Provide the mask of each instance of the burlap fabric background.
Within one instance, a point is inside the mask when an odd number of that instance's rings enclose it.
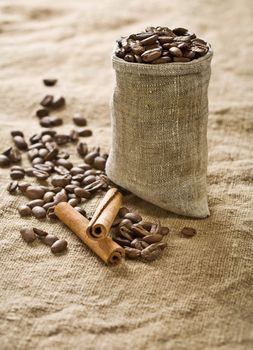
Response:
[[[68,105],[63,114],[66,123],[59,130],[72,129],[71,117],[74,111],[82,109],[94,130],[94,136],[88,141],[92,145],[99,145],[106,151],[110,140],[109,101],[113,86],[113,72],[110,59],[113,39],[122,34],[137,31],[149,25],[187,26],[212,43],[215,52],[209,93],[210,111],[208,129],[209,154],[208,177],[208,193],[211,216],[204,220],[187,220],[168,213],[132,196],[125,204],[137,209],[147,218],[158,218],[172,229],[168,238],[168,248],[161,259],[149,264],[129,261],[113,270],[103,265],[79,240],[60,224],[20,219],[16,211],[17,204],[25,202],[23,197],[8,196],[5,189],[9,180],[7,171],[1,170],[1,263],[0,348],[5,350],[50,349],[167,349],[201,349],[237,350],[252,349],[253,340],[252,243],[252,136],[253,126],[252,59],[253,55],[252,34],[252,0],[210,1],[131,1],[108,0],[103,2],[83,1],[20,1],[1,1],[0,48],[0,90],[1,150],[10,145],[10,129],[23,129],[27,137],[40,129],[34,114],[37,104],[47,90],[41,83],[41,78],[50,75],[59,77],[59,84],[49,91],[61,92],[66,96]],[[36,225],[69,240],[69,253],[59,257],[53,256],[47,247],[38,243],[28,246],[21,240],[18,230],[23,224]],[[199,234],[191,240],[180,237],[179,230],[185,225],[195,226]],[[97,200],[86,208],[92,213]]]
[[[113,68],[115,69],[116,81],[111,103],[112,139],[109,157],[106,166],[106,171],[111,180],[141,198],[164,209],[174,213],[197,218],[206,218],[209,214],[206,186],[207,158],[207,144],[208,88],[210,76],[212,52],[211,50],[203,57],[188,63],[179,63],[170,65],[155,65],[131,64],[113,55]]]

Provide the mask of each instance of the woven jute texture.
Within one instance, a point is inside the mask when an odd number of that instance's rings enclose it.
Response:
[[[60,223],[20,218],[17,212],[17,205],[27,202],[23,196],[7,194],[5,189],[9,181],[9,169],[0,169],[0,350],[7,350],[202,350],[252,350],[253,338],[253,252],[252,177],[253,88],[252,59],[253,55],[252,0],[211,1],[189,0],[167,1],[109,0],[97,2],[93,0],[38,0],[0,1],[0,138],[0,151],[11,145],[10,131],[14,129],[24,130],[26,138],[41,130],[34,112],[45,93],[62,94],[66,97],[66,109],[56,113],[64,118],[64,125],[56,129],[60,132],[68,132],[74,128],[72,117],[74,112],[82,110],[95,134],[86,140],[90,147],[101,146],[101,152],[109,151],[111,136],[109,103],[115,82],[110,56],[113,41],[120,36],[140,31],[149,25],[185,26],[212,44],[215,54],[212,61],[212,73],[209,88],[208,150],[207,187],[210,216],[206,219],[190,219],[172,214],[132,195],[126,197],[124,201],[130,209],[137,210],[148,220],[161,220],[162,225],[169,225],[171,232],[164,240],[169,244],[161,259],[147,264],[137,261],[128,261],[115,268],[108,268],[87,249],[78,238]],[[24,225],[39,227],[68,240],[69,246],[68,252],[61,256],[54,256],[47,247],[38,242],[28,245],[20,238],[19,228]],[[191,239],[180,237],[180,230],[186,225],[197,229],[197,235]],[[43,77],[56,77],[60,80],[54,88],[44,87],[41,81]],[[99,199],[95,197],[93,201],[83,205],[91,216]],[[70,146],[75,165],[81,161]],[[23,166],[29,166],[24,155]]]
[[[206,56],[188,63],[179,63],[155,65],[149,64],[132,64],[113,56],[113,64],[116,74],[116,83],[111,104],[112,122],[112,144],[106,170],[109,177],[117,184],[146,200],[160,207],[175,213],[192,217],[203,218],[209,215],[206,186],[207,156],[207,143],[208,89],[212,51],[210,50]]]

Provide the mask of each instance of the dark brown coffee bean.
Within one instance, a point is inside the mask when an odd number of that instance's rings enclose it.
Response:
[[[26,191],[26,190],[31,184],[27,182],[21,182],[23,183],[19,183],[18,186],[19,189],[22,193]]]
[[[43,79],[43,81],[44,85],[50,87],[55,85],[57,81],[57,79]]]
[[[148,38],[153,35],[153,34],[154,33],[149,30],[147,30],[146,33],[144,32],[139,33],[135,34],[133,34],[133,38],[136,40],[142,40]]]
[[[153,61],[152,60],[152,64],[161,64],[168,63],[172,62],[172,59],[169,57],[163,56],[165,57],[161,57]]]
[[[54,210],[55,206],[50,206],[52,207],[48,208],[47,213],[47,217],[50,219],[57,219],[57,215],[56,217]]]
[[[53,100],[53,96],[51,95],[46,95],[40,103],[40,105],[44,106],[42,107],[46,107],[50,108],[52,106]]]
[[[159,231],[160,234],[164,236],[165,235],[167,235],[170,231],[168,227],[161,227]]]
[[[67,192],[63,189],[55,195],[54,199],[54,203],[57,204],[61,202],[67,202],[68,199]]]
[[[23,132],[18,130],[13,130],[15,131],[11,131],[11,135],[13,138],[17,136],[19,136],[23,138],[24,138],[24,136]]]
[[[51,172],[53,170],[53,166],[52,165],[47,163],[48,164],[43,163],[45,164],[38,164],[34,165],[34,168],[37,170],[47,172]]]
[[[47,192],[44,194],[43,199],[44,203],[48,203],[53,201],[53,198],[55,194],[55,193],[50,191],[48,192]]]
[[[175,28],[172,30],[174,34],[179,35],[177,36],[186,35],[188,33],[188,29],[182,28],[183,27],[178,27],[176,28]]]
[[[142,249],[144,249],[149,246],[149,244],[141,240],[140,243],[142,247]]]
[[[90,176],[87,176],[83,179],[82,184],[82,185],[86,186],[93,183],[97,180],[96,176],[92,175],[88,175]]]
[[[28,153],[28,157],[31,162],[35,157],[37,157],[39,154],[39,150],[35,148],[36,149],[29,150]]]
[[[59,158],[56,162],[57,165],[62,166],[69,170],[73,167],[73,164],[69,161],[67,159],[61,158],[60,160]]]
[[[30,199],[39,199],[43,198],[44,195],[46,191],[40,186],[30,185],[32,186],[27,187],[26,191],[23,193]]]
[[[41,219],[41,218],[45,218],[46,216],[46,210],[44,208],[37,206],[36,206],[32,208],[32,212],[35,217]]]
[[[15,136],[13,139],[14,142],[16,147],[21,150],[25,150],[29,147],[28,146],[26,142],[23,137],[18,135],[19,136]]]
[[[126,54],[124,57],[124,60],[128,62],[135,62],[135,58],[134,55],[130,54]]]
[[[0,154],[0,167],[6,167],[10,165],[11,163],[8,157],[2,154],[1,156]]]
[[[182,52],[179,48],[175,47],[171,47],[170,49],[169,47],[169,53],[174,56],[177,57],[181,57],[183,56]]]
[[[152,50],[148,50],[144,52],[141,56],[142,60],[147,63],[154,61],[154,60],[159,58],[161,55],[161,50],[159,49],[150,49]]]
[[[48,235],[48,233],[47,232],[37,228],[33,227],[33,229],[34,233],[40,237],[44,237]]]
[[[174,57],[173,60],[175,62],[187,62],[192,61],[188,58],[184,57]]]
[[[69,184],[71,180],[71,176],[67,175],[62,175],[64,176],[59,175],[55,175],[52,177],[51,184],[55,187],[64,187]]]
[[[152,222],[145,221],[141,221],[137,224],[140,225],[145,229],[145,230],[150,231],[150,230],[152,226]]]
[[[45,135],[49,135],[53,137],[58,133],[54,130],[43,130],[41,133],[41,137]]]
[[[134,56],[136,60],[136,56],[140,57],[140,56],[143,52],[144,54],[145,48],[139,44],[135,44],[132,48],[132,51],[134,55]]]
[[[89,175],[94,175],[95,177],[96,173],[96,170],[94,169],[89,169],[84,172],[84,177],[91,176]]]
[[[37,199],[33,200],[27,203],[27,206],[31,208],[31,209],[35,207],[36,206],[43,206],[44,204],[44,200],[40,199]]]
[[[44,143],[50,142],[54,142],[54,140],[53,136],[49,135],[46,134],[46,135],[41,136],[41,141]]]
[[[124,226],[121,226],[119,229],[119,231],[122,237],[129,240],[130,242],[131,240],[132,242],[133,238],[131,234],[131,230],[128,228]]]
[[[36,115],[38,118],[42,118],[45,117],[49,115],[49,110],[45,108],[42,108],[36,111]]]
[[[57,240],[56,243],[55,241],[51,247],[51,252],[55,254],[60,253],[66,250],[68,244],[67,241],[62,239],[63,240]]]
[[[153,35],[152,35],[146,38],[141,40],[140,43],[143,46],[150,45],[156,43],[156,42],[158,38],[159,37],[155,34]]]
[[[132,221],[131,221],[128,219],[124,219],[120,222],[119,226],[121,227],[124,226],[128,228],[131,228],[132,226]]]
[[[12,150],[12,147],[10,147],[8,148],[2,152],[2,155],[4,155],[8,158],[9,157]]]
[[[24,172],[16,170],[14,171],[13,171],[10,173],[10,177],[14,180],[20,180],[24,178]]]
[[[197,233],[196,229],[189,227],[185,227],[181,230],[181,234],[187,237],[191,237],[195,235]]]
[[[158,39],[160,43],[160,44],[169,43],[173,42],[173,37],[169,36],[159,36]]]
[[[185,50],[189,48],[189,44],[184,42],[181,43],[176,46],[181,50]]]
[[[143,241],[149,244],[156,243],[161,241],[163,237],[161,234],[156,234],[152,235],[148,235],[144,237],[143,236]]]
[[[55,135],[54,139],[58,146],[59,145],[64,145],[70,142],[71,142],[70,136],[65,134],[59,134]]]
[[[73,122],[78,126],[85,126],[87,125],[87,121],[80,113],[76,113],[73,118]]]
[[[126,213],[124,217],[125,219],[129,219],[132,223],[137,223],[141,221],[142,219],[142,218],[138,213],[134,213],[128,212],[130,213]]]
[[[34,170],[33,173],[35,177],[39,180],[43,181],[47,179],[50,175],[50,174],[44,171],[40,170]]]
[[[42,242],[49,246],[51,246],[57,241],[59,241],[59,238],[51,234],[48,234],[48,235],[42,238]]]
[[[113,240],[121,246],[124,247],[128,246],[129,248],[131,244],[129,240],[119,237],[113,237]]]
[[[68,202],[72,207],[76,207],[79,203],[80,205],[80,199],[76,198],[72,198],[68,200]]]
[[[129,209],[125,207],[121,207],[118,213],[118,215],[120,218],[124,218],[124,217],[128,212],[129,214]]]
[[[30,208],[26,205],[20,205],[18,208],[19,214],[22,216],[27,216],[31,215],[32,212]]]
[[[137,224],[135,224],[131,226],[131,230],[133,231],[136,236],[140,237],[144,237],[150,234],[150,232],[144,229],[141,225]]]
[[[64,97],[60,96],[61,97],[58,97],[54,99],[52,105],[51,103],[51,108],[54,109],[58,109],[63,107],[63,105],[64,107],[66,102]]]
[[[190,50],[189,51],[185,51],[183,55],[185,55],[183,56],[192,60],[194,58],[195,58],[196,55],[195,52],[194,52]]]
[[[40,125],[43,127],[51,127],[58,126],[62,125],[63,121],[62,118],[53,116],[46,116],[48,117],[44,117],[40,119]]]
[[[85,129],[78,132],[78,133],[80,137],[88,137],[92,136],[93,132],[92,134],[92,130],[88,129]]]
[[[48,149],[44,148],[43,148],[39,150],[39,157],[43,158],[49,153]],[[49,135],[48,137],[50,137]]]
[[[53,198],[53,201],[49,202],[47,202],[47,203],[43,205],[43,207],[47,212],[48,215],[48,209],[55,206],[55,202]]]
[[[75,211],[76,210],[82,215],[85,217],[87,217],[86,211],[82,208],[80,207],[75,207]]]
[[[129,247],[125,247],[125,251],[126,257],[135,259],[136,258],[137,258],[141,256],[141,251],[137,249]]]
[[[42,164],[43,163],[43,159],[40,157],[36,157],[32,160],[32,164],[33,166],[37,164]]]
[[[21,228],[20,231],[22,238],[28,243],[32,243],[36,238],[36,236],[32,228]]]
[[[99,170],[103,170],[105,169],[106,161],[103,157],[99,156],[98,156],[96,157],[95,158],[93,164],[93,166],[94,168]]]
[[[25,169],[25,175],[29,176],[30,177],[34,177],[34,168],[32,167],[33,168],[29,168]]]
[[[131,247],[136,248],[134,249],[142,250],[143,248],[142,243],[141,245],[141,240],[137,238],[135,239],[131,242]]]
[[[28,147],[28,150],[31,150],[36,149],[37,151],[41,148],[44,148],[44,144],[40,142],[36,143],[34,143]]]
[[[81,142],[77,145],[77,149],[76,147],[78,153],[81,157],[85,157],[87,155],[88,151],[88,147],[86,143]]]
[[[18,186],[18,182],[16,181],[11,181],[7,187],[7,191],[10,193],[13,193],[17,190]]]
[[[76,196],[80,198],[84,198],[89,199],[91,197],[91,193],[90,192],[85,190],[85,189],[78,187],[76,188],[75,188],[74,192]]]

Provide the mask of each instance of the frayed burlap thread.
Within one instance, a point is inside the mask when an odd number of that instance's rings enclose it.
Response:
[[[106,172],[112,181],[145,200],[174,213],[191,217],[202,218],[209,216],[206,185],[207,155],[208,86],[211,72],[210,65],[212,57],[211,49],[206,56],[188,63],[176,63],[159,65],[130,63],[113,56],[113,67],[116,72],[116,84],[111,102],[112,128],[112,143],[109,157],[107,163]]]

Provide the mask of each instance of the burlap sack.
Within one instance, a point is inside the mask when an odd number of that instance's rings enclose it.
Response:
[[[112,143],[106,171],[111,180],[136,195],[160,207],[175,213],[192,217],[203,218],[209,215],[206,186],[207,152],[207,136],[208,98],[207,92],[210,76],[210,65],[212,57],[212,51],[203,57],[188,63],[173,63],[157,65],[130,63],[113,56],[113,66],[116,72],[116,84],[111,105],[112,117]]]

